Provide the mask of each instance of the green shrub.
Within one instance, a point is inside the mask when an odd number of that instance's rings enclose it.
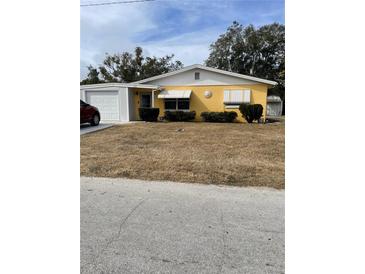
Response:
[[[159,114],[159,108],[139,108],[139,115],[141,119],[141,120],[151,122],[156,122]]]
[[[239,107],[240,112],[241,112],[243,117],[245,118],[248,123],[251,123],[256,120],[259,121],[259,120],[262,116],[263,112],[263,106],[260,104],[241,104]]]
[[[165,111],[165,115],[164,118],[169,121],[187,121],[194,120],[196,115],[196,112],[194,111]]]
[[[230,112],[225,111],[223,112],[202,112],[201,115],[204,121],[209,122],[221,122],[223,123],[228,122],[228,123],[232,122],[236,119],[237,115],[237,113],[233,111],[228,111]]]

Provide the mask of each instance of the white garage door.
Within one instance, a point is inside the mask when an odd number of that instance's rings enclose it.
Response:
[[[111,121],[115,121],[120,119],[119,110],[119,100],[118,91],[104,91],[100,92],[92,91],[87,91],[86,95],[86,99],[88,103],[98,108],[100,112],[101,116],[101,120]]]

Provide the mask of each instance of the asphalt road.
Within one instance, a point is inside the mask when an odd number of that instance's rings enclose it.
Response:
[[[164,182],[148,182],[136,180],[117,179],[81,178],[81,273],[284,273],[284,190],[230,187]]]

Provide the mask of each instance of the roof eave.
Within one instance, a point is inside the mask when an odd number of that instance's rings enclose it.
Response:
[[[94,84],[84,85],[80,85],[80,89],[91,89],[109,87],[119,87],[138,88],[157,89],[161,87],[157,85],[140,84],[135,82],[131,83],[106,83]]]
[[[144,84],[144,83],[156,80],[175,75],[176,74],[191,70],[196,68],[205,70],[218,73],[223,74],[242,79],[250,80],[255,82],[262,83],[269,85],[270,85],[270,87],[277,85],[277,82],[273,81],[245,75],[213,68],[196,64],[197,65],[192,65],[179,70],[174,71],[167,73],[155,76],[138,81],[132,83],[139,84]]]

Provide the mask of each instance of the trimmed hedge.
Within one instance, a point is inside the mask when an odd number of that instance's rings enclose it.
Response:
[[[194,111],[165,111],[165,115],[164,118],[169,121],[187,121],[194,120],[196,115],[196,112]]]
[[[228,111],[230,112],[225,111],[223,112],[202,112],[201,115],[204,121],[209,122],[220,122],[224,123],[226,122],[230,123],[234,121],[236,119],[237,115],[237,113],[233,111]]]
[[[159,108],[139,108],[139,115],[141,119],[141,120],[151,122],[156,122],[159,114]]]
[[[251,123],[255,120],[260,121],[258,120],[262,117],[263,111],[263,106],[260,104],[241,104],[239,107],[240,112],[241,112],[243,117],[245,118],[248,123]]]

